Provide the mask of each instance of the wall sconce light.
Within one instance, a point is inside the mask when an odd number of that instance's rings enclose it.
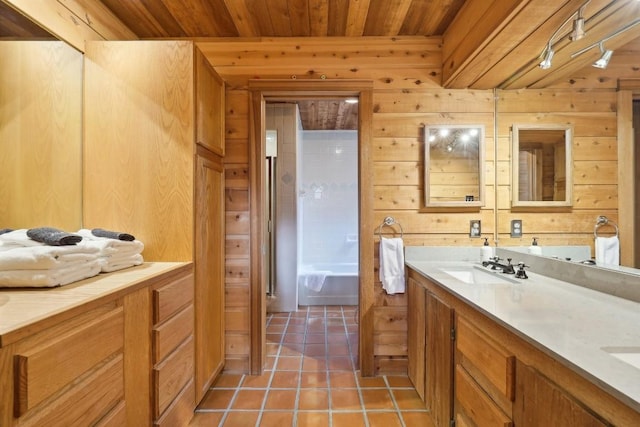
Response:
[[[584,27],[585,22],[583,17],[584,9],[591,0],[587,0],[559,26],[555,32],[553,33],[540,56],[542,60],[539,64],[540,69],[550,69],[554,52],[552,45],[554,40],[564,26],[575,16],[573,23],[573,29],[569,36],[570,40],[574,41],[583,38],[586,33]]]
[[[640,18],[635,20],[603,38],[597,42],[590,45],[572,54],[571,57],[572,59],[588,51],[597,46],[599,47],[601,53],[601,57],[592,64],[593,67],[604,69],[607,67],[613,53],[613,50],[608,50],[604,48],[604,43],[609,40],[615,37],[637,25],[640,24]]]

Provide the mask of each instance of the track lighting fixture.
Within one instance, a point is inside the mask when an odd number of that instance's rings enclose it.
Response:
[[[603,45],[602,41],[599,45],[601,53],[601,57],[591,65],[593,65],[593,67],[604,69],[606,68],[610,60],[613,53],[613,51],[611,50],[605,50],[603,46]]]
[[[585,8],[590,1],[591,0],[586,0],[583,4],[564,21],[551,36],[540,56],[542,60],[539,64],[540,68],[545,69],[549,69],[551,66],[551,61],[555,52],[554,51],[552,46],[555,39],[562,29],[571,19],[575,17],[573,24],[573,29],[569,36],[572,41],[579,40],[584,37],[586,33],[584,27],[585,23],[583,15]]]
[[[622,27],[614,32],[610,34],[598,41],[572,54],[570,58],[574,58],[588,51],[597,46],[599,47],[601,54],[600,58],[592,64],[594,67],[603,69],[607,67],[613,53],[613,50],[609,50],[604,48],[604,43],[637,25],[640,24],[640,19],[637,19]]]

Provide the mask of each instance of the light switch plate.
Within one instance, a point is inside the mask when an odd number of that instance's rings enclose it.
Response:
[[[470,220],[470,222],[469,237],[476,238],[480,238],[481,236],[481,221],[479,220]]]
[[[522,220],[516,219],[512,220],[511,221],[511,227],[510,236],[513,238],[521,238],[523,233],[522,230]]]

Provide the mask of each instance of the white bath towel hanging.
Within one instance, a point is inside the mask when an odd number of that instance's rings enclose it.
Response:
[[[596,264],[619,265],[619,249],[620,251],[619,239],[616,235],[609,237],[596,237],[595,242]]]
[[[403,239],[399,238],[387,238],[381,237],[379,255],[379,278],[386,293],[391,295],[405,292],[404,259]]]

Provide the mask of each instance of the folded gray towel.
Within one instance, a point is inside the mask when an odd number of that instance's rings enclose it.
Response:
[[[13,231],[15,230],[8,228],[3,228],[1,229],[0,230],[0,235]]]
[[[98,237],[109,238],[124,241],[132,241],[136,238],[132,235],[127,233],[115,231],[111,231],[98,228],[94,228],[91,232],[94,236]]]
[[[33,240],[52,246],[59,246],[74,245],[82,240],[82,236],[70,233],[51,227],[42,227],[38,228],[34,228],[27,230],[27,236]]]

